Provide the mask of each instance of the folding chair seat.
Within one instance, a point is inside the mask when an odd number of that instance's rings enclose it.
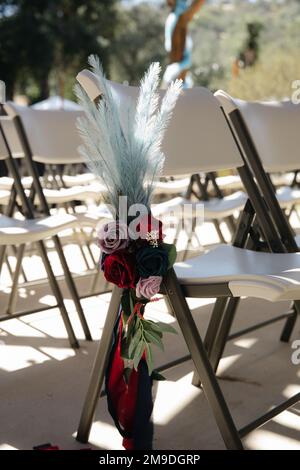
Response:
[[[0,205],[7,205],[9,201],[10,197],[10,191],[6,190],[0,190]]]
[[[66,187],[81,186],[89,185],[90,184],[95,182],[95,176],[91,173],[80,173],[82,174],[72,175],[63,175],[62,179]],[[101,191],[105,191],[105,187],[103,185]]]
[[[270,174],[272,182],[275,187],[287,186],[291,186],[293,182],[295,176],[294,172],[287,172],[289,173],[274,174]]]
[[[102,203],[93,210],[89,210],[85,212],[77,214],[76,213],[76,218],[79,223],[82,227],[88,227],[97,228],[98,225],[107,221],[111,221],[112,219],[112,215],[105,204]]]
[[[240,191],[232,194],[221,199],[217,198],[211,198],[207,201],[199,201],[197,202],[193,201],[194,205],[201,203],[203,206],[205,220],[218,219],[223,219],[234,214],[236,212],[240,212],[243,208],[247,200],[247,196],[245,192]],[[192,204],[189,199],[182,197],[177,197],[159,204],[155,205],[155,212],[157,216],[162,215],[170,209],[175,213],[181,214],[182,210],[183,204]]]
[[[241,190],[243,186],[239,176],[237,175],[227,175],[225,176],[218,176],[216,179],[217,184],[221,190],[232,191],[237,191]]]
[[[28,243],[32,243],[55,235],[61,231],[74,227],[77,223],[77,218],[70,214],[58,214],[38,219],[30,219],[20,220],[0,214],[0,245],[18,245]]]
[[[12,186],[13,186],[14,182],[13,178],[9,177],[5,176],[7,177],[0,177],[0,190],[11,190]],[[32,178],[30,177],[23,177],[21,180],[23,188],[25,189],[29,189],[32,185]]]
[[[73,227],[77,222],[75,218],[71,215],[63,216],[52,216],[40,219],[26,220],[18,220],[4,215],[0,215],[0,247],[10,247],[8,246],[18,247],[17,256],[17,261],[10,295],[6,314],[0,313],[0,322],[14,318],[19,318],[23,316],[44,310],[39,307],[24,311],[15,312],[17,296],[18,279],[20,271],[20,266],[23,255],[25,244],[37,243],[47,274],[49,284],[56,298],[57,304],[48,308],[59,308],[69,339],[71,347],[78,348],[79,344],[70,321],[68,313],[64,305],[62,294],[54,275],[49,261],[44,243],[45,239],[49,238],[66,229]],[[0,272],[2,265],[2,260],[0,263]]]
[[[97,183],[93,183],[88,185],[82,186],[73,186],[68,188],[52,189],[44,188],[43,191],[47,201],[50,205],[54,204],[61,205],[74,201],[80,201],[86,203],[91,200],[98,204],[104,192],[103,190],[103,186]],[[38,203],[39,203],[37,195],[36,197]]]
[[[300,299],[300,253],[283,254],[265,253],[254,252],[250,250],[238,248],[230,245],[221,245],[216,248],[203,255],[192,258],[186,261],[175,264],[174,268],[180,284],[182,287],[187,286],[187,293],[190,286],[200,286],[204,283],[206,286],[211,283],[212,285],[217,284],[228,283],[229,289],[233,297],[240,297],[244,296],[264,299],[270,301],[276,301],[296,299]]]
[[[177,179],[166,181],[159,181],[155,182],[154,186],[155,190],[155,195],[170,195],[186,193],[188,187],[190,182],[190,177],[186,177],[184,178]]]
[[[182,263],[176,263],[173,270],[169,270],[163,281],[162,293],[166,296],[180,327],[201,380],[204,392],[210,404],[227,448],[242,449],[241,439],[249,432],[269,420],[284,409],[299,401],[300,394],[296,395],[283,404],[243,428],[238,432],[234,424],[210,363],[210,353],[206,352],[184,297],[218,297],[206,336],[211,332],[215,333],[222,324],[223,314],[228,301],[234,301],[242,295],[257,297],[269,300],[300,299],[300,258],[298,254],[284,254],[284,247],[251,172],[242,157],[217,101],[207,89],[196,88],[186,91],[180,96],[162,145],[166,158],[164,171],[166,175],[176,175],[188,170],[191,174],[201,171],[206,172],[231,169],[236,169],[248,194],[249,198],[241,215],[237,233],[232,246],[221,246],[204,255]],[[112,296],[102,336],[96,356],[90,382],[81,416],[77,437],[82,443],[87,441],[103,381],[112,342],[112,333],[119,310],[122,289],[115,287]],[[278,254],[252,251],[245,249],[254,220],[258,220],[264,237],[271,250],[279,252]],[[101,97],[102,91],[94,74],[88,71],[83,71],[76,77],[91,99],[97,102]],[[120,108],[121,119],[127,100],[136,100],[139,91],[133,87],[127,87],[109,82]],[[194,149],[199,147],[201,141],[201,150],[196,157]]]
[[[276,192],[277,197],[281,207],[284,209],[291,209],[296,203],[296,205],[300,203],[300,190],[289,186],[281,186]]]

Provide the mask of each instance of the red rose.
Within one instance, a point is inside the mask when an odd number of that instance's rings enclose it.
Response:
[[[147,234],[148,234],[152,232],[156,233],[158,241],[162,241],[164,237],[162,230],[162,222],[159,220],[153,217],[152,214],[148,214],[147,216],[143,217],[139,224],[137,226],[137,230],[139,233],[140,238],[145,239],[147,239]]]
[[[107,281],[111,282],[115,284],[121,288],[131,288],[135,287],[135,280],[136,276],[135,267],[135,260],[133,256],[123,251],[119,251],[106,256],[103,265],[104,275]]]

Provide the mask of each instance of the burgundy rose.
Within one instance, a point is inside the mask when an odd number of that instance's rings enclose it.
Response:
[[[131,288],[135,287],[136,272],[135,269],[135,260],[133,256],[123,251],[118,251],[107,256],[104,260],[103,266],[104,270],[104,275],[107,281],[115,284],[121,288]]]
[[[114,252],[118,250],[121,250],[127,247],[129,242],[128,232],[128,228],[126,224],[122,222],[117,222],[113,221],[105,224],[101,227],[98,233],[98,244],[102,251],[103,252],[109,254]]]
[[[159,220],[153,217],[152,214],[148,214],[148,215],[142,218],[140,222],[137,226],[136,228],[140,238],[146,240],[148,240],[149,234],[153,234],[157,241],[162,241],[164,237],[162,230],[162,222]]]
[[[160,276],[151,276],[147,278],[140,278],[136,286],[136,294],[138,298],[144,297],[148,299],[149,299],[155,295],[159,292],[161,283],[162,281],[162,277]]]

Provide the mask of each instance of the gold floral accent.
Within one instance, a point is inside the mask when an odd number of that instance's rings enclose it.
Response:
[[[146,240],[150,243],[149,244],[155,248],[156,247],[158,247],[159,233],[159,231],[158,230],[154,230],[150,232],[147,232],[146,236]]]

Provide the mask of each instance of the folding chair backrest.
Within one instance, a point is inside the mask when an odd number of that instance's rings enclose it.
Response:
[[[5,106],[6,111],[10,117],[19,116],[22,122],[32,153],[33,159],[38,162],[46,164],[73,164],[82,162],[82,158],[78,151],[78,147],[81,143],[76,126],[76,121],[78,116],[82,115],[82,111],[48,110],[39,110],[23,106],[19,106],[9,101]],[[14,156],[17,142],[10,141],[10,145]]]
[[[263,136],[259,133],[260,137],[254,137],[243,115],[239,105],[242,101],[233,99],[226,93],[220,90],[214,94],[218,99],[227,115],[230,124],[240,144],[244,158],[256,179],[258,187],[266,202],[275,223],[277,230],[286,249],[290,252],[298,251],[298,247],[294,237],[293,231],[286,217],[281,208],[272,183],[270,178],[266,171],[284,171],[284,169],[297,169],[296,159],[287,156],[288,165],[285,168],[282,162],[286,156],[284,147],[280,146],[280,151],[284,153],[281,156],[278,151],[274,146],[274,142],[268,142],[273,137],[271,131]],[[262,146],[265,150],[264,156],[268,155],[271,163],[265,163],[262,153]],[[289,120],[291,117],[286,114],[287,124],[284,120],[282,132],[288,127]],[[290,148],[294,148],[296,143],[296,135],[290,135],[293,140],[290,144]],[[267,153],[272,150],[277,152],[275,162],[271,161],[272,155]],[[252,125],[255,126],[255,119],[253,115],[253,120]],[[274,111],[278,118],[278,109]],[[260,114],[258,109],[258,115],[262,118],[262,113]],[[258,103],[249,103],[252,104],[260,104]]]
[[[18,135],[16,128],[12,120],[9,116],[1,116],[1,123],[3,130],[5,134],[5,138],[10,148],[11,155],[15,158],[23,158],[24,156],[24,151],[19,138]],[[3,149],[0,149],[0,153]]]
[[[8,158],[9,154],[8,153],[7,147],[6,147],[4,139],[0,128],[0,160],[4,160]]]
[[[164,171],[165,175],[177,175],[237,168],[243,165],[242,160],[225,120],[218,102],[209,90],[200,87],[182,92],[177,103],[163,142],[163,151],[166,156]],[[109,82],[118,103],[121,113],[127,114],[128,100],[138,100],[139,87],[131,87]],[[102,92],[93,73],[86,70],[78,74],[77,78],[91,98],[95,100]],[[165,92],[160,90],[161,98]]]
[[[300,125],[300,104],[295,104],[290,101],[278,102],[248,102],[233,98],[223,91],[217,91],[216,95],[228,113],[238,108],[240,111],[254,142],[259,155],[264,167],[267,172],[284,172],[296,170],[300,167],[300,153],[298,144]]]

